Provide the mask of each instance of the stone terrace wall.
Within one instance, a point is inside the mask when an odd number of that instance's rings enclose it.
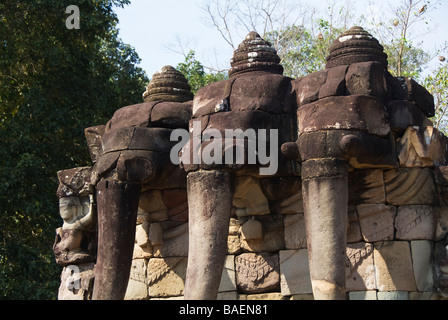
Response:
[[[347,233],[346,285],[348,299],[412,299],[448,299],[448,170],[447,161],[448,139],[433,127],[429,119],[434,112],[430,94],[412,79],[392,77],[379,67],[377,62],[368,61],[333,67],[297,80],[299,130],[305,133],[317,112],[306,114],[312,104],[343,97],[347,101],[382,101],[387,112],[387,130],[379,132],[377,127],[368,127],[377,121],[358,109],[360,118],[349,118],[347,130],[367,131],[392,140],[391,161],[388,167],[376,167],[374,162],[352,163],[349,175],[349,203]],[[300,177],[259,180],[249,176],[239,176],[233,202],[234,208],[229,230],[227,258],[220,285],[218,299],[271,299],[276,300],[313,299],[310,277]],[[131,300],[160,299],[183,299],[188,250],[188,215],[175,212],[185,213],[185,190],[148,190],[141,194],[132,267],[126,297]],[[84,253],[70,260],[73,264],[66,264],[61,276],[60,299],[90,299],[93,285],[94,265],[92,247],[81,243]],[[93,192],[84,187],[89,183],[88,178],[75,172],[85,172],[86,168],[59,174],[61,185],[59,192],[61,198],[87,198]],[[313,125],[340,130],[341,123],[330,123],[333,119],[329,116],[315,119]],[[283,192],[281,186],[294,185],[280,202],[268,198],[274,191]],[[89,207],[84,201],[75,201],[70,205],[78,206],[80,211],[87,212]],[[60,231],[55,246],[67,237]],[[91,227],[83,226],[86,231],[92,239]],[[64,255],[55,255],[63,265]],[[173,203],[165,199],[178,199],[179,203]],[[99,133],[93,141],[101,141]]]
[[[434,170],[427,168],[403,168],[398,170],[360,170],[352,173],[351,187],[357,190],[360,179],[366,182],[356,199],[352,199],[349,215],[346,279],[349,299],[438,299],[442,298],[433,289],[440,286],[441,277],[436,274],[439,261],[432,261],[436,251],[442,251],[448,243],[441,241],[446,239],[448,220],[448,206],[433,206],[434,196],[438,191],[434,178]],[[313,299],[308,266],[304,220],[300,199],[291,199],[291,205],[282,212],[272,212],[263,216],[232,217],[228,243],[228,254],[221,281],[219,299]],[[155,299],[182,298],[187,264],[188,236],[188,223],[159,222],[143,223],[138,226],[133,264],[126,299]],[[410,199],[396,195],[398,187],[406,184],[416,196]],[[415,198],[421,199],[417,204]]]
[[[395,137],[399,166],[392,169],[354,169],[349,174],[349,217],[346,273],[348,299],[442,299],[448,297],[447,251],[448,217],[448,167],[444,166],[446,161],[447,139],[433,127],[411,98],[413,81],[405,78],[390,78],[388,83],[399,81],[411,90],[405,100],[392,100],[391,104],[400,106],[391,111],[391,126]],[[275,183],[271,184],[249,177],[239,177],[234,202],[235,209],[230,225],[228,241],[228,254],[220,288],[219,299],[313,299],[309,274],[300,178],[287,178],[296,180],[294,194],[279,203],[270,201],[264,195],[267,188],[276,188]],[[180,203],[185,201],[185,190],[151,190],[141,195],[132,269],[125,299],[181,299],[183,294],[188,254],[188,216],[169,212],[163,197],[176,198],[173,194],[177,192]],[[72,266],[66,266],[62,274],[59,299],[89,299],[92,290],[94,261],[87,256],[87,263],[77,263],[82,281],[79,289],[68,286],[66,278],[73,276]],[[89,168],[70,170],[71,175],[60,174],[61,183],[60,192],[72,197],[87,196],[86,186],[88,178],[80,174]],[[410,117],[394,116],[393,111],[403,107]],[[267,206],[268,210],[255,210],[261,206]],[[251,215],[260,211],[263,215]]]
[[[349,215],[346,275],[348,299],[443,299],[442,293],[446,294],[446,274],[440,273],[448,229],[448,204],[433,206],[437,201],[436,195],[445,193],[448,183],[444,176],[448,169],[416,168],[385,170],[374,169],[353,171],[350,176],[351,195]],[[236,215],[231,219],[228,241],[228,254],[221,281],[219,299],[272,299],[276,300],[301,299],[313,299],[309,275],[305,228],[302,204],[299,196],[294,196],[281,204],[271,204],[271,213],[258,216]],[[181,299],[184,287],[188,252],[188,222],[169,221],[161,204],[156,212],[139,214],[133,263],[126,298],[131,300],[150,299]],[[81,288],[69,290],[66,280],[70,266],[63,271],[59,298],[68,299],[88,299],[92,288],[94,262],[80,265]],[[253,185],[251,189],[260,192],[259,185]],[[152,223],[145,221],[150,215]],[[244,210],[234,210],[240,214]]]

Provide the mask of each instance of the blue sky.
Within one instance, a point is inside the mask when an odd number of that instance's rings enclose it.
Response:
[[[186,51],[192,49],[196,51],[196,58],[205,65],[220,68],[228,68],[233,49],[223,40],[217,30],[209,24],[206,14],[199,6],[204,0],[131,0],[131,4],[123,8],[119,8],[115,10],[120,21],[118,26],[120,30],[119,36],[127,43],[134,47],[142,60],[141,66],[150,78],[157,71],[166,65],[175,66],[185,59],[179,51],[179,39]],[[423,38],[425,48],[433,49],[436,43],[442,43],[448,40],[448,0],[438,0],[443,4],[431,17],[431,22],[435,21],[438,26],[437,33],[428,35]],[[368,0],[356,0],[357,16],[370,4]],[[327,1],[315,0],[311,3],[319,9],[324,9]],[[391,0],[377,0],[375,4],[381,5]],[[377,10],[378,14],[382,14],[381,10]]]
[[[232,53],[231,48],[227,46],[214,28],[206,25],[206,17],[198,5],[196,0],[131,0],[131,4],[122,9],[118,8],[116,12],[120,21],[119,26],[120,31],[119,36],[127,43],[134,47],[142,60],[141,66],[150,77],[165,65],[171,65],[175,67],[178,63],[184,61],[183,55],[172,51],[169,47],[179,51],[178,39],[187,46],[187,51],[193,48],[197,53],[197,58],[205,63],[214,60],[214,50],[224,50],[230,60]]]

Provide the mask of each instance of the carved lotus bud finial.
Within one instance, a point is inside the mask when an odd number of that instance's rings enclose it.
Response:
[[[144,102],[159,101],[185,102],[192,100],[194,96],[191,92],[191,88],[183,74],[171,66],[166,66],[154,74],[152,79],[143,95]]]
[[[269,42],[266,41],[257,33],[253,31],[248,34],[243,42],[239,46],[237,50],[235,50],[233,58],[231,60],[231,68],[229,72],[230,78],[234,75],[252,71],[269,71],[274,73],[283,74],[283,68],[280,64],[280,59],[276,51]]]
[[[327,59],[326,69],[341,65],[349,65],[354,63],[370,61],[377,61],[383,64],[386,69],[388,65],[387,55],[384,51],[384,47],[369,33],[359,26],[354,26],[337,38],[329,50],[329,55]]]

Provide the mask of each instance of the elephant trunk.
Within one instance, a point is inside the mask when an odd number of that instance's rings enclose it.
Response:
[[[101,180],[97,186],[98,224],[98,253],[97,262],[95,268],[95,274],[94,287],[92,300],[120,300],[124,299],[128,283],[132,259],[135,235],[136,223],[140,189],[140,183],[130,182],[123,182],[115,180]]]
[[[304,207],[311,280],[315,300],[346,300],[345,285],[345,269],[347,229],[348,183],[348,166],[347,162],[330,158],[306,160],[302,166],[302,178]]]
[[[187,179],[189,211],[189,250],[187,272],[184,296],[186,300],[213,300],[217,298],[218,291],[226,256],[229,225],[235,183],[233,174],[223,171],[201,171],[189,173]]]

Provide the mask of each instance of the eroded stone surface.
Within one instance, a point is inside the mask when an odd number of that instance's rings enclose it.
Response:
[[[397,212],[397,216],[395,222],[397,239],[404,240],[434,240],[435,224],[435,218],[434,211],[432,206],[415,205],[413,206],[400,206]]]
[[[346,283],[347,291],[356,291],[375,290],[377,287],[375,277],[375,270],[373,256],[374,248],[372,244],[362,242],[358,243],[347,245],[347,259],[348,261],[346,271]]]
[[[150,297],[163,297],[183,295],[185,283],[187,260],[186,258],[179,258],[166,258],[162,259],[158,258],[150,259],[147,268],[147,276],[146,283],[148,287],[148,292]]]
[[[281,291],[284,296],[303,294],[308,294],[312,293],[311,279],[309,273],[308,253],[307,249],[302,249],[298,250],[288,250],[280,251],[280,260],[281,282]]]
[[[349,203],[354,204],[364,203],[377,204],[384,203],[386,199],[383,170],[377,169],[369,170],[356,170],[349,175],[349,184],[350,190],[349,197]]]
[[[416,285],[419,292],[424,292],[433,291],[434,286],[433,263],[433,242],[425,240],[419,240],[415,241],[411,241],[411,247],[413,267],[414,272],[415,276]]]
[[[257,253],[245,253],[235,257],[237,286],[240,291],[244,293],[258,293],[274,291],[279,291],[280,283],[280,271],[279,254],[262,253],[256,254]]]
[[[390,170],[384,172],[385,187],[386,193],[387,203],[393,205],[437,205],[437,192],[434,180],[434,173],[428,168],[400,168],[398,169]]]
[[[374,251],[375,271],[376,282],[378,291],[382,292],[393,291],[417,291],[412,264],[411,252],[409,242],[403,241],[387,241],[375,245]]]
[[[375,242],[385,240],[394,240],[394,224],[396,212],[396,207],[382,204],[361,204],[356,207],[362,234],[364,241],[369,242]]]
[[[436,129],[433,127],[429,126],[423,129],[416,127],[409,127],[402,138],[398,140],[397,149],[401,167],[429,167],[438,166],[445,163],[446,153],[446,141],[442,134]]]
[[[291,215],[284,216],[285,245],[287,249],[302,249],[306,248],[306,237],[305,222],[303,214],[295,214]]]

